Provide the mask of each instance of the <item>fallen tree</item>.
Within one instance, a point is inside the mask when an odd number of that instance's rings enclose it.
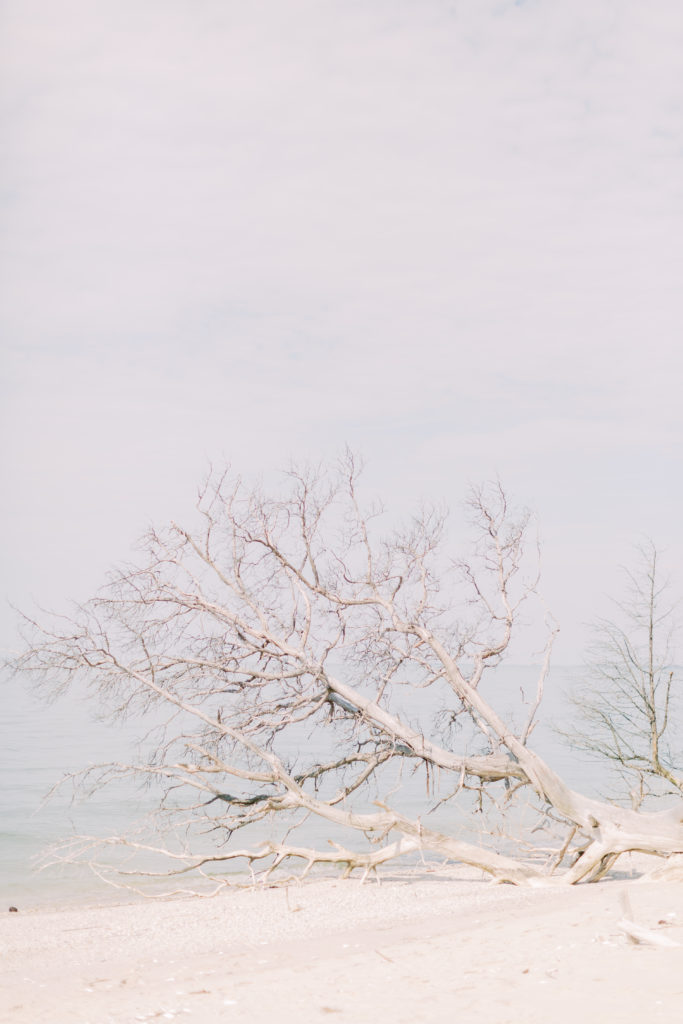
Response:
[[[626,809],[573,792],[530,746],[556,630],[548,624],[546,648],[532,697],[497,702],[484,695],[486,681],[508,651],[522,612],[537,596],[537,552],[528,542],[529,516],[513,514],[499,485],[475,492],[469,504],[474,541],[467,559],[449,558],[445,513],[426,508],[403,529],[383,533],[380,509],[363,510],[358,495],[358,469],[350,455],[333,471],[289,472],[282,494],[273,497],[223,475],[211,475],[198,497],[199,527],[190,531],[176,524],[144,537],[141,564],[116,571],[95,598],[49,624],[28,620],[27,648],[16,660],[15,669],[31,674],[51,693],[79,684],[113,716],[145,714],[156,721],[151,755],[138,763],[101,766],[83,773],[80,785],[96,787],[130,775],[162,786],[153,839],[78,837],[64,855],[88,860],[99,872],[106,869],[95,850],[112,845],[145,855],[165,855],[170,875],[215,871],[218,866],[246,860],[271,872],[287,859],[370,870],[406,853],[429,852],[480,868],[498,881],[519,884],[597,881],[625,851],[643,851],[665,859],[683,852],[683,802],[658,813]],[[442,808],[464,807],[488,822],[475,842],[425,823],[430,800],[420,815],[406,816],[391,790],[402,772],[417,769],[439,777]],[[521,802],[535,814],[535,828],[550,821],[558,834],[554,846],[540,858],[496,847],[493,837],[502,817]],[[292,844],[288,837],[302,819],[313,817],[360,839],[362,850],[335,843],[323,849]],[[251,845],[240,842],[266,823],[271,833]]]

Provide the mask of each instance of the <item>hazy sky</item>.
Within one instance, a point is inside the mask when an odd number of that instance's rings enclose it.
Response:
[[[347,442],[366,456],[368,484],[400,509],[421,495],[459,504],[468,485],[498,475],[516,498],[537,511],[544,548],[544,592],[562,627],[558,661],[580,657],[584,622],[602,610],[632,543],[646,533],[665,549],[683,590],[682,484],[683,144],[683,4],[668,0],[160,0],[0,0],[2,291],[2,588],[10,601],[58,604],[64,596],[86,597],[149,521],[184,516],[209,459],[227,458],[244,474],[267,472],[293,459],[332,456]],[[12,644],[13,618],[2,612],[2,641]]]

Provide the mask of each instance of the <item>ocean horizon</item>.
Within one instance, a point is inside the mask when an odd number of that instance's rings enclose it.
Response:
[[[43,702],[20,678],[6,682],[4,713],[0,727],[0,746],[4,784],[0,794],[0,892],[7,905],[32,906],[64,901],[105,900],[111,895],[122,897],[83,866],[53,866],[39,870],[42,856],[48,846],[78,834],[105,836],[126,832],[157,805],[154,792],[130,784],[104,789],[87,800],[73,801],[68,783],[47,800],[47,793],[70,773],[98,763],[130,760],[145,730],[144,720],[111,723],[96,719],[93,706],[72,692],[50,703]],[[557,666],[551,669],[546,685],[544,703],[529,746],[544,758],[570,786],[591,796],[598,795],[605,781],[605,768],[569,748],[553,728],[566,722],[572,707],[566,696],[581,673],[581,666]],[[418,815],[427,808],[423,783],[407,777],[402,794],[392,796],[404,813]],[[504,665],[495,670],[509,692],[533,685],[537,667]],[[323,843],[334,834],[332,827],[317,820],[301,827],[297,834],[297,843]],[[433,822],[448,828],[448,810],[441,809]],[[352,836],[343,840],[353,847]]]

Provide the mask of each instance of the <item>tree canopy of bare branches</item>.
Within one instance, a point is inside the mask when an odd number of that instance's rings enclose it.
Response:
[[[675,603],[670,596],[670,587],[660,568],[661,557],[653,543],[638,548],[635,569],[625,569],[627,587],[625,598],[616,603],[616,618],[596,621],[593,631],[594,636],[585,682],[573,696],[578,718],[575,728],[565,734],[573,746],[610,765],[629,793],[633,806],[640,806],[647,797],[683,793],[683,752],[680,748],[681,736],[674,733],[680,726],[675,701],[677,668],[675,664]]]
[[[152,838],[111,837],[110,843],[168,856],[171,874],[214,871],[244,858],[268,872],[294,857],[309,865],[333,862],[368,871],[402,854],[427,852],[479,867],[498,880],[522,885],[599,879],[622,852],[640,849],[664,857],[683,851],[683,804],[655,815],[618,807],[575,794],[533,750],[533,734],[555,629],[551,625],[533,696],[510,712],[509,694],[498,706],[483,683],[508,652],[524,607],[531,608],[537,585],[537,552],[529,537],[530,515],[512,510],[499,484],[473,492],[468,506],[473,541],[465,557],[451,558],[445,512],[425,507],[402,528],[389,525],[381,509],[361,502],[357,464],[349,453],[334,468],[288,472],[280,492],[272,496],[224,474],[212,474],[198,496],[198,522],[189,529],[177,524],[146,534],[138,564],[115,571],[101,591],[67,617],[28,622],[27,646],[15,663],[53,693],[67,686],[81,686],[112,715],[139,714],[159,722],[151,755],[138,763],[104,766],[85,775],[91,786],[128,774],[160,785],[160,812]],[[496,828],[480,828],[476,842],[459,828],[430,828],[427,813],[408,815],[386,779],[417,770],[440,777],[442,810],[473,803],[496,813],[522,800],[538,825],[551,821],[560,834],[545,863],[487,841]],[[290,831],[304,816],[345,837],[345,843],[297,846]],[[87,836],[75,850],[100,865]]]

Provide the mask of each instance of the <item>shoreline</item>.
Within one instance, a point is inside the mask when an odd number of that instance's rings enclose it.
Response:
[[[590,1022],[675,1020],[683,998],[683,885],[616,878],[591,886],[531,889],[492,885],[465,872],[393,873],[380,882],[323,878],[285,887],[226,890],[212,898],[192,898],[33,910],[0,917],[0,1020],[20,1024],[42,1021],[117,1024],[158,1019],[196,1020],[204,1024],[233,1019],[259,1024],[276,1019],[283,1024],[335,1019],[345,1024],[432,1021],[539,1022]],[[635,921],[681,945],[669,948],[631,944],[619,926],[622,892],[628,892]]]

